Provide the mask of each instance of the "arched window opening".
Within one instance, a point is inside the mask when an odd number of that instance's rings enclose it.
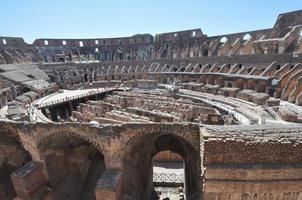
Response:
[[[222,37],[220,40],[220,43],[225,43],[229,40],[225,37]]]
[[[243,38],[243,40],[245,40],[246,41],[251,39],[251,35],[249,34],[245,34]]]
[[[196,37],[196,31],[193,31],[192,33],[192,37]]]
[[[180,72],[185,72],[185,67],[182,67],[180,70]]]
[[[82,47],[83,47],[83,41],[79,41],[79,46]]]

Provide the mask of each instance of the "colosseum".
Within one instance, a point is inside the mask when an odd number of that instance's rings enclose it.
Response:
[[[22,38],[0,36],[0,200],[163,200],[302,200],[302,10],[279,15],[272,28],[225,35],[208,36],[199,29],[157,34],[140,34],[121,38],[61,39],[41,38],[28,45]]]

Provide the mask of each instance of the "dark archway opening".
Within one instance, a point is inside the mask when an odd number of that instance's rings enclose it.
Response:
[[[88,75],[86,74],[84,74],[84,78],[85,82],[88,82]]]
[[[10,199],[14,199],[16,197],[16,193],[14,187],[10,178],[10,176],[13,172],[22,167],[26,163],[31,161],[32,159],[29,153],[24,149],[22,145],[18,140],[17,135],[12,134],[11,132],[2,127],[0,127],[0,138],[1,136],[0,148],[0,199],[6,200]]]
[[[82,139],[73,136],[65,135],[61,135],[50,138],[40,149],[41,155],[44,159],[48,176],[48,185],[53,189],[54,199],[89,200],[95,200],[95,190],[97,182],[101,177],[105,169],[105,165],[104,156],[93,145]]]
[[[189,142],[180,137],[173,134],[162,135],[160,134],[152,134],[143,136],[135,140],[125,152],[123,163],[124,167],[124,176],[125,194],[134,199],[141,199],[150,200],[159,199],[158,195],[155,191],[153,181],[153,164],[152,160],[157,153],[168,150],[181,156],[184,160],[185,184],[185,193],[186,199],[198,199],[200,194],[201,187],[200,166],[200,156]]]
[[[246,84],[246,89],[253,90],[255,90],[256,85],[254,81],[255,80],[248,80]]]

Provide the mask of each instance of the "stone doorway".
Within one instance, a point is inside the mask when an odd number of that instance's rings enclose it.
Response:
[[[125,153],[123,162],[124,168],[124,183],[126,195],[134,199],[145,199],[147,200],[160,199],[154,189],[153,180],[153,164],[152,160],[155,155],[162,151],[168,150],[179,154],[183,159],[185,164],[184,171],[185,188],[184,189],[186,199],[198,199],[200,194],[200,158],[198,154],[190,143],[181,137],[173,134],[165,134],[156,133],[144,135],[138,138],[131,144]]]

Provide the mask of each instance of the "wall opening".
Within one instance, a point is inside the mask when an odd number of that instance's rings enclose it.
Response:
[[[97,40],[95,40],[95,44],[98,45],[99,43],[99,41]]]
[[[48,46],[47,45],[49,44],[48,41],[49,40],[44,40],[44,45]]]
[[[46,164],[46,169],[49,177],[48,184],[53,190],[54,199],[68,199],[72,200],[95,199],[95,190],[97,182],[101,177],[105,169],[105,163],[103,154],[92,144],[78,137],[65,134],[67,135],[58,135],[51,137],[44,143],[39,146],[42,158],[43,158]],[[69,156],[74,155],[76,156]]]
[[[80,48],[81,47],[83,47],[83,41],[79,41]]]
[[[63,39],[62,43],[65,47],[66,44],[66,41],[64,40]]]
[[[162,135],[154,133],[139,137],[130,145],[128,149],[124,151],[124,157],[123,161],[124,171],[124,189],[126,193],[130,195],[132,199],[159,199],[159,195],[163,195],[166,191],[166,195],[177,195],[177,199],[181,199],[179,195],[184,195],[185,199],[199,199],[201,187],[200,178],[199,172],[200,174],[200,156],[189,142],[182,138],[173,134]],[[171,184],[166,181],[170,179],[170,175],[164,175],[161,177],[154,176],[154,172],[163,171],[161,163],[155,163],[154,160],[158,160],[160,157],[164,159],[164,165],[166,166],[168,173],[183,173],[183,179],[180,174],[178,177],[174,177],[173,180],[180,180],[179,183],[174,183],[170,180]],[[177,159],[178,164],[172,163],[166,163],[172,161],[172,156],[167,155],[163,155],[159,156],[162,152],[172,152]],[[160,193],[160,189],[164,186],[169,189]],[[180,186],[176,189],[177,184],[180,184]]]
[[[256,86],[256,91],[259,92],[264,92],[262,93],[266,92],[266,82],[264,81],[260,81],[262,82],[258,82]]]
[[[220,40],[220,43],[225,43],[229,40],[225,37],[222,37]]]
[[[1,139],[0,148],[1,155],[0,164],[0,199],[15,199],[16,195],[16,193],[13,184],[11,180],[10,175],[11,174],[23,166],[23,165],[32,160],[30,153],[24,149],[17,136],[18,135],[11,132],[7,129],[3,127],[1,127],[0,135]]]
[[[196,31],[193,31],[192,33],[192,37],[196,37]]]
[[[179,71],[181,72],[185,72],[185,67],[182,67],[182,69],[181,67]]]
[[[6,45],[7,43],[6,39],[2,39],[3,44]]]
[[[248,80],[246,83],[246,89],[253,90],[255,90],[256,86],[255,81],[253,80]]]
[[[185,165],[183,158],[179,154],[166,150],[167,151],[162,151],[157,154],[153,157],[152,163],[153,169],[153,187],[155,191],[157,196],[161,199],[169,198],[170,199],[179,199],[184,198],[185,190],[185,178],[184,173],[185,175],[184,167],[185,169],[184,163]]]
[[[243,40],[245,40],[246,41],[251,39],[251,35],[249,34],[245,34],[243,38]]]
[[[208,56],[208,49],[204,49],[203,52],[203,56]]]

